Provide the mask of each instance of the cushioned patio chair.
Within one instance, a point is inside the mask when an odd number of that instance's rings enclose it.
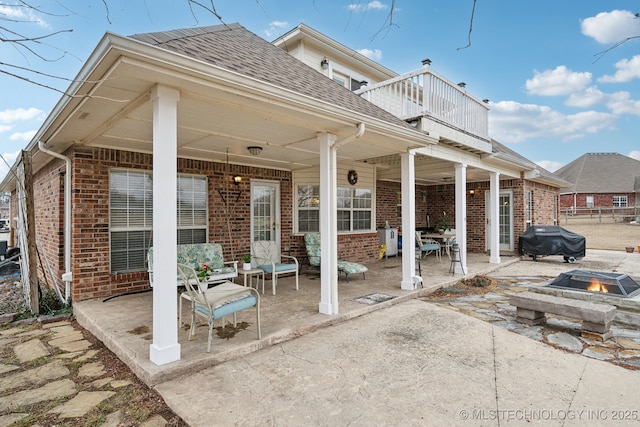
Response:
[[[194,244],[177,244],[177,263],[186,265],[196,270],[202,269],[205,264],[207,267],[207,280],[196,283],[205,289],[209,286],[236,278],[238,274],[237,261],[224,261],[222,245],[217,243],[198,243]],[[147,254],[147,258],[150,286],[153,287],[153,247],[150,247]],[[179,302],[179,324],[182,325],[182,305],[183,299],[190,300],[188,293],[181,292]],[[178,287],[183,285],[180,277],[178,276],[176,282]]]
[[[257,268],[262,269],[266,275],[271,275],[272,285],[272,294],[276,295],[277,280],[278,276],[286,274],[295,274],[296,290],[299,289],[298,275],[299,265],[297,258],[288,255],[284,255],[280,253],[279,249],[274,241],[254,241],[252,244],[252,254]],[[282,262],[283,258],[290,262]]]
[[[246,287],[226,281],[207,289],[198,286],[199,280],[196,272],[192,267],[177,263],[177,271],[191,303],[191,324],[189,332],[189,340],[195,335],[197,326],[196,321],[196,315],[206,318],[208,322],[208,331],[207,352],[210,352],[212,339],[214,320],[221,318],[233,314],[233,325],[237,325],[236,312],[252,307],[256,307],[256,323],[258,339],[261,339],[260,308],[260,297],[258,291],[250,287]]]
[[[319,268],[320,266],[321,249],[320,238],[320,233],[307,233],[304,237],[305,245],[307,256],[310,266]],[[365,266],[358,263],[341,260],[337,260],[337,266],[338,272],[344,273],[346,277],[346,281],[349,282],[349,274],[355,274],[362,273],[364,279],[366,279],[365,274],[369,269]]]
[[[421,257],[425,258],[424,257],[433,252],[438,260],[441,260],[441,246],[438,242],[433,239],[428,238],[423,240],[419,231],[415,232],[416,243],[421,252]]]
[[[177,244],[177,262],[193,268],[197,270],[201,268],[206,264],[208,269],[208,283],[212,284],[221,282],[238,277],[237,261],[224,261],[222,245],[217,243],[198,243],[194,244]],[[148,269],[150,284],[153,288],[153,247],[150,247],[147,254]],[[177,287],[182,285],[179,276],[177,279]]]

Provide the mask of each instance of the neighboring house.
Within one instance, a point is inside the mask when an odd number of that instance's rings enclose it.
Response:
[[[500,251],[515,251],[517,238],[530,224],[548,224],[558,220],[558,189],[567,184],[491,138],[488,132],[488,103],[475,98],[464,89],[432,71],[427,60],[417,71],[400,76],[302,24],[271,44],[236,24],[125,36],[104,35],[64,96],[26,148],[33,172],[36,230],[41,251],[56,278],[67,282],[75,301],[149,289],[146,261],[147,248],[154,246],[154,338],[150,358],[159,365],[176,359],[176,315],[175,266],[165,260],[175,259],[175,243],[219,242],[229,260],[249,251],[251,240],[273,240],[286,253],[304,255],[303,234],[312,230],[323,233],[320,313],[337,314],[333,299],[337,292],[336,258],[375,263],[380,243],[377,231],[387,221],[412,236],[415,228],[430,227],[445,212],[456,231],[461,257],[460,268],[466,268],[466,251],[489,252],[488,262],[500,263]],[[404,290],[414,290],[415,258],[407,255],[397,284]],[[21,191],[15,180],[27,158],[20,157],[0,186],[0,191]],[[11,208],[18,211],[15,196]]]
[[[554,175],[570,183],[572,185],[561,189],[560,200],[561,208],[571,210],[586,208],[623,208],[640,206],[640,161],[631,158],[617,153],[587,153],[556,171]]]

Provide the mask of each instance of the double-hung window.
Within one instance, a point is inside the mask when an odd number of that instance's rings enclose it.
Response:
[[[298,231],[302,233],[309,232],[315,232],[319,231],[319,185],[299,185],[297,193],[298,201]]]
[[[146,254],[152,243],[153,207],[153,186],[152,173],[147,171],[119,170],[110,170],[110,250],[111,270],[112,274],[142,271],[146,270]],[[178,225],[177,236],[178,243],[206,243],[207,229],[207,183],[205,177],[181,175],[177,179],[177,221]]]
[[[372,221],[372,190],[368,189],[358,188],[338,187],[336,196],[337,206],[337,228],[339,232],[362,231],[371,231]],[[298,232],[302,233],[319,231],[319,185],[297,185],[298,209]]]

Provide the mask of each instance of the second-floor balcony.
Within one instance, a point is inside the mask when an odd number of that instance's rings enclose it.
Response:
[[[458,146],[464,146],[474,151],[491,152],[491,147],[488,126],[488,105],[467,93],[463,86],[448,81],[426,67],[368,87],[363,87],[356,92],[369,101],[402,119],[410,122],[422,120],[422,129],[444,142],[450,142]]]

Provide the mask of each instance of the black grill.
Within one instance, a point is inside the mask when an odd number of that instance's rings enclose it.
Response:
[[[551,225],[536,225],[528,228],[519,238],[519,249],[521,255],[530,255],[535,261],[537,256],[558,255],[564,256],[565,261],[573,263],[577,259],[584,258],[586,251],[586,240],[583,236],[565,229],[559,226]]]

